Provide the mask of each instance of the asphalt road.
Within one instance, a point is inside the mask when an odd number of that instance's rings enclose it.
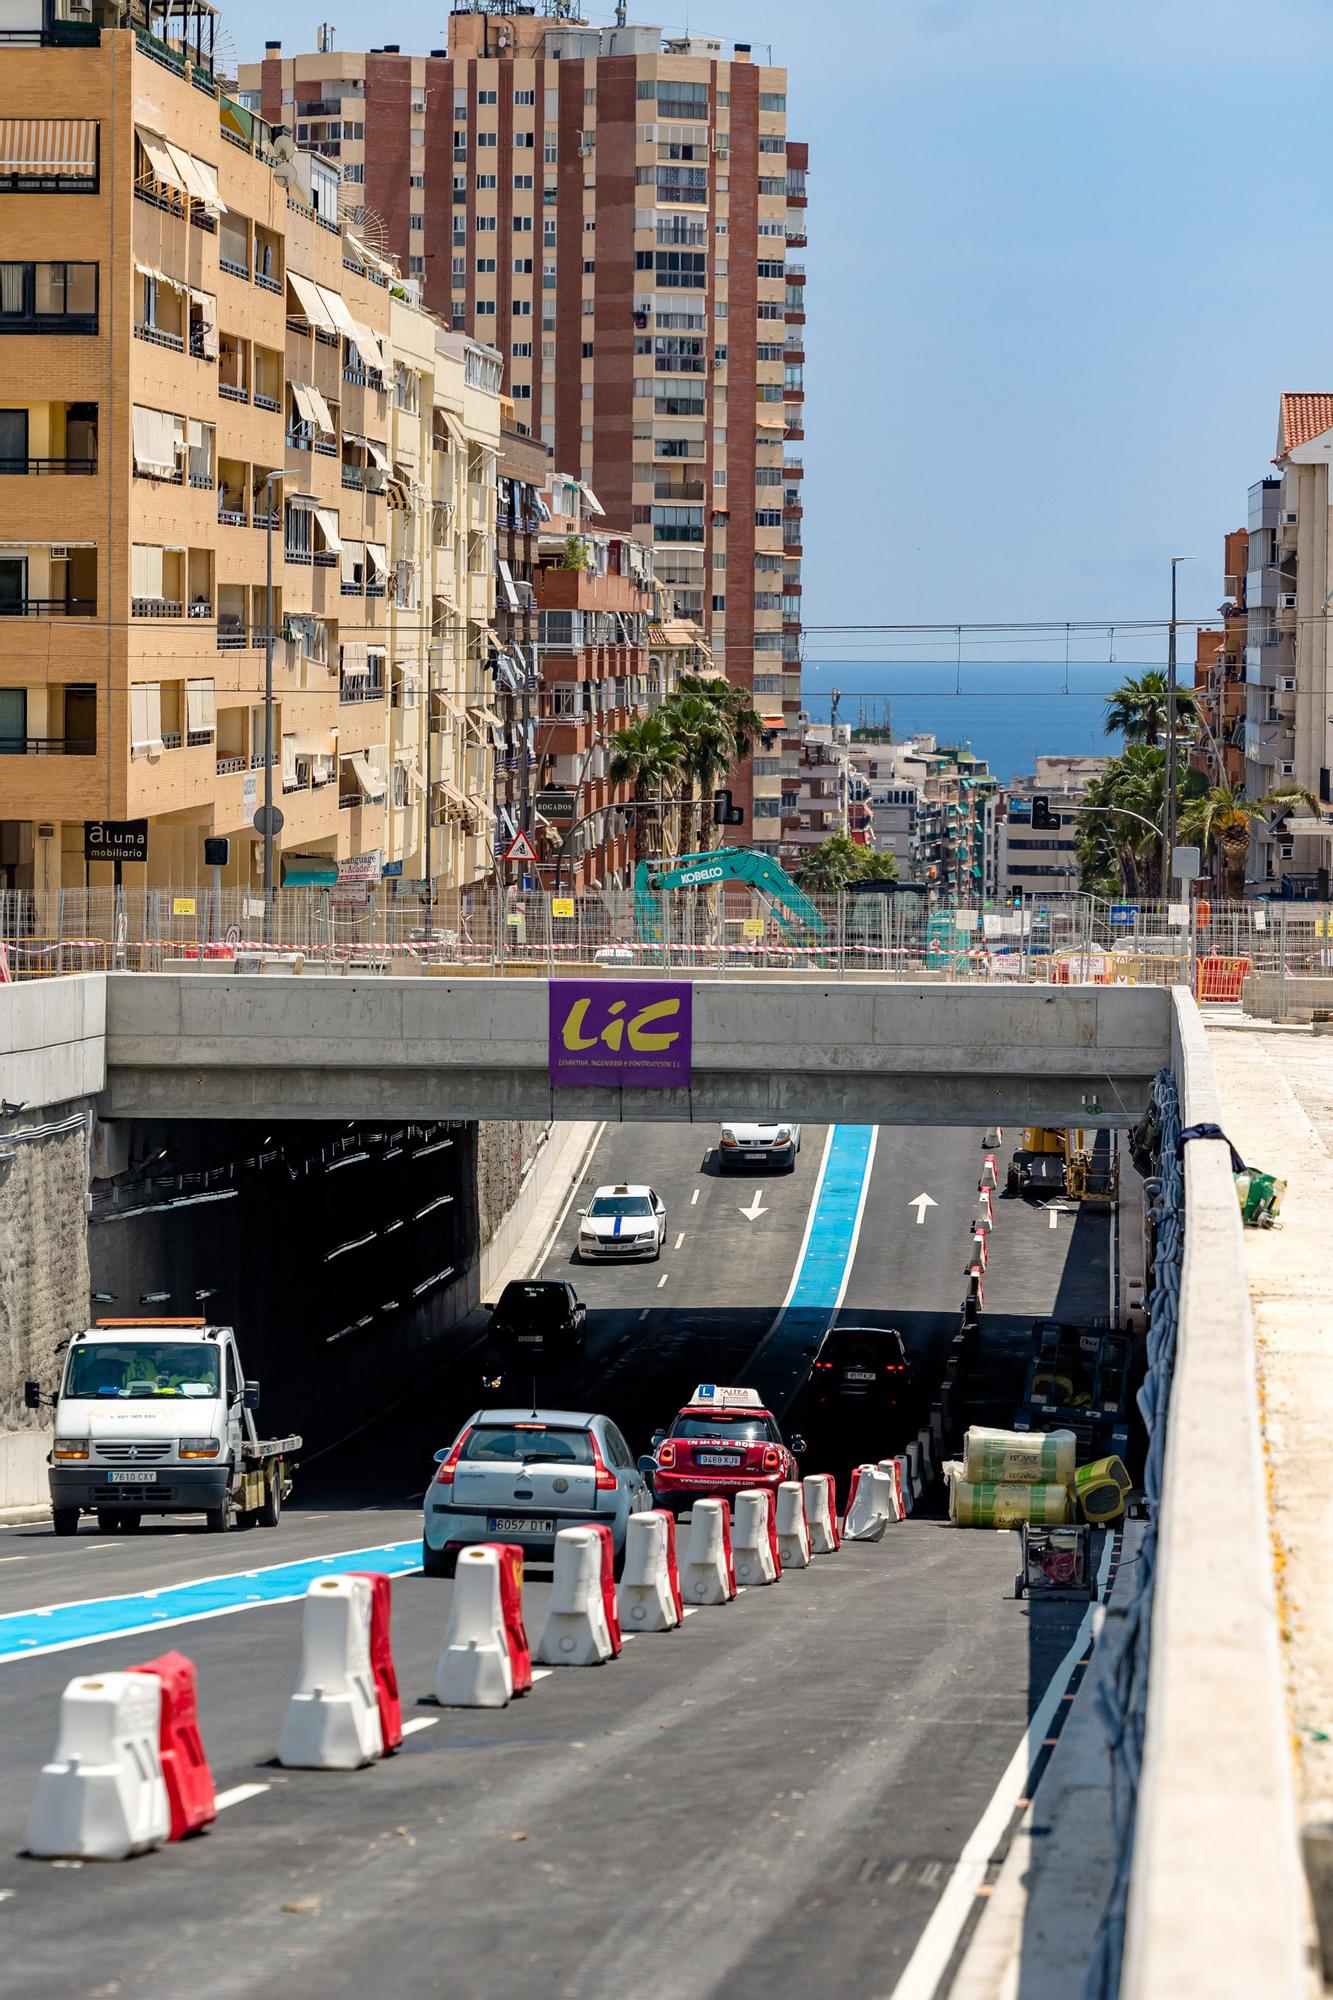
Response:
[[[854,1547],[661,1638],[638,1637],[606,1668],[558,1671],[504,1713],[438,1711],[429,1697],[452,1586],[407,1573],[394,1582],[395,1649],[407,1716],[426,1723],[397,1758],[357,1775],[279,1772],[270,1760],[299,1659],[300,1604],[259,1605],[194,1623],[0,1665],[0,1917],[10,1944],[0,1989],[39,1998],[191,1990],[202,1995],[339,1995],[541,1991],[595,2000],[651,1985],[672,2000],[740,2000],[817,1986],[834,2000],[886,2000],[1078,1623],[1078,1607],[1014,1603],[1012,1537],[958,1532],[923,1512],[872,1546]],[[608,1128],[544,1268],[570,1274],[590,1306],[587,1364],[567,1391],[614,1414],[637,1449],[699,1379],[743,1380],[755,1349],[771,1395],[789,1392],[827,1310],[781,1314],[805,1239],[827,1134],[808,1127],[795,1175],[717,1177],[697,1129]],[[57,1867],[20,1858],[35,1771],[54,1743],[59,1694],[69,1676],[147,1658],[166,1642],[188,1651],[200,1669],[202,1728],[219,1788],[266,1786],[228,1808],[208,1836],[117,1867]],[[979,1157],[979,1134],[881,1129],[841,1302],[842,1319],[899,1325],[926,1384],[955,1320]],[[218,1539],[175,1528],[59,1542],[40,1528],[0,1533],[0,1615],[416,1537],[418,1507],[289,1510],[280,1529]],[[1052,1307],[1063,1285],[1106,1290],[1095,1239],[1018,1204],[1000,1203],[987,1296],[1013,1297],[998,1321]],[[668,1248],[659,1264],[571,1266],[575,1212],[594,1184],[647,1178],[668,1203]],[[383,1498],[392,1503],[425,1483],[420,1454],[452,1400],[472,1401],[463,1381],[411,1415],[411,1446],[384,1467]],[[530,1631],[540,1630],[547,1585],[531,1576],[524,1597]],[[925,1191],[936,1204],[917,1225],[913,1198]]]

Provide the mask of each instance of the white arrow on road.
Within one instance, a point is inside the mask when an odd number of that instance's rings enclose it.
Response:
[[[919,1226],[924,1222],[926,1209],[938,1205],[928,1193],[923,1192],[907,1204],[916,1209],[916,1221]]]
[[[749,1206],[741,1206],[739,1211],[751,1221],[757,1220],[762,1214],[770,1212],[763,1204],[762,1191],[757,1189]]]

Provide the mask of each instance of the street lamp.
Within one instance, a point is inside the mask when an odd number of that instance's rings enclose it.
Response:
[[[262,489],[265,495],[266,597],[265,622],[264,723],[264,791],[262,837],[263,841],[263,938],[266,945],[271,942],[274,883],[273,725],[274,604],[273,599],[273,488],[283,475],[275,469],[266,475]]]
[[[1176,706],[1177,700],[1177,570],[1181,563],[1197,559],[1190,556],[1172,556],[1171,561],[1171,612],[1168,637],[1167,739],[1166,750],[1164,817],[1163,827],[1162,898],[1169,901],[1172,876],[1172,860],[1176,836],[1177,800],[1176,756],[1177,750]]]

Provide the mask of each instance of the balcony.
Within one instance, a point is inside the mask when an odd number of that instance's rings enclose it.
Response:
[[[361,676],[344,676],[339,682],[339,704],[361,704],[369,702],[383,702],[386,694],[386,684],[379,680]]]
[[[0,736],[0,755],[73,756],[92,756],[96,754],[96,740],[91,738],[55,737],[12,737]]]
[[[219,380],[218,387],[219,396],[224,399],[248,405],[250,399],[248,390],[242,386]]]
[[[246,650],[251,642],[250,635],[245,624],[220,618],[217,629],[217,649],[223,651]],[[256,635],[255,643],[259,643]]]
[[[184,352],[185,342],[183,335],[168,331],[146,322],[136,322],[134,328],[135,336],[146,341],[177,352]]]
[[[84,616],[93,617],[97,611],[95,599],[67,598],[30,598],[0,599],[0,617],[22,617],[43,618]]]
[[[97,473],[97,457],[80,456],[59,458],[14,458],[0,457],[0,476],[13,475],[37,476],[51,474],[62,474],[91,476]]]
[[[134,597],[131,601],[132,616],[139,618],[173,618],[178,619],[183,616],[184,607],[182,601],[153,598]]]

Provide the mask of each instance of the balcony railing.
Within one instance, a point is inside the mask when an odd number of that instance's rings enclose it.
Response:
[[[250,399],[248,390],[241,386],[219,380],[218,393],[222,398],[241,403],[248,403]]]
[[[386,690],[385,684],[377,681],[367,681],[353,677],[344,679],[340,682],[339,693],[339,703],[344,704],[356,704],[384,701]]]
[[[277,295],[281,295],[284,289],[282,281],[267,274],[256,271],[254,275],[254,283],[260,288]]]
[[[244,624],[225,624],[219,622],[217,633],[217,646],[220,651],[245,650],[250,643],[248,631]]]
[[[185,340],[183,336],[144,322],[136,322],[134,328],[135,336],[173,351],[184,352]]]
[[[218,260],[220,269],[238,277],[242,279],[248,280],[250,276],[248,265],[236,261],[220,253]]]
[[[97,458],[91,457],[37,458],[24,458],[0,457],[0,475],[32,475],[53,474],[94,475],[97,470]]]
[[[252,395],[252,404],[256,408],[275,413],[280,413],[282,408],[281,401],[256,390]]]
[[[183,614],[183,602],[179,601],[154,598],[133,597],[131,601],[132,616],[136,617],[149,618],[180,618]]]
[[[50,737],[12,737],[0,735],[0,755],[39,755],[91,756],[96,754],[96,742],[94,738]]]
[[[0,598],[0,617],[26,617],[43,618],[67,616],[94,617],[96,610],[96,599],[55,598],[36,598],[6,599]]]
[[[228,507],[219,507],[217,516],[219,524],[241,526],[247,525],[247,518],[243,508]]]

